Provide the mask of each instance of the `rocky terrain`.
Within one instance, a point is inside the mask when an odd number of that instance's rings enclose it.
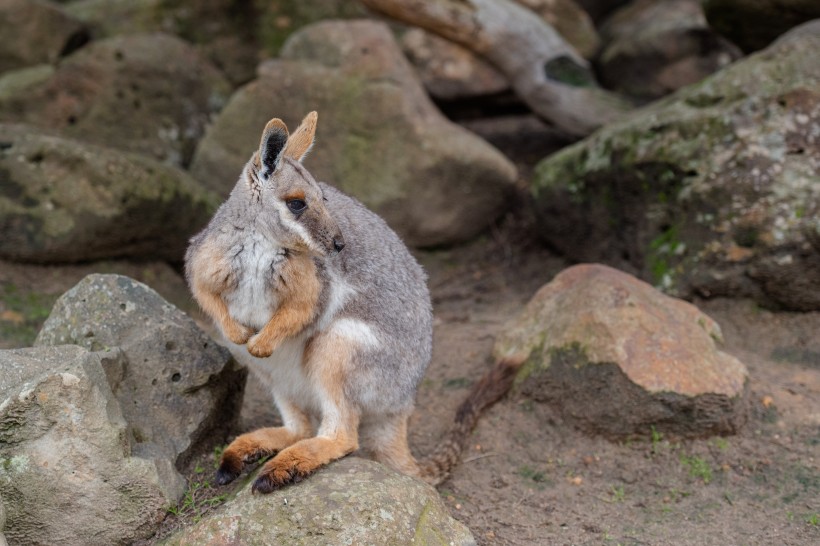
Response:
[[[820,60],[820,12],[812,1],[690,0],[379,0],[345,1],[0,0],[0,544],[684,544],[810,545],[820,542]],[[433,451],[471,387],[495,365],[521,365],[510,392],[479,421],[458,468],[437,490],[355,454],[269,496],[250,494],[253,469],[234,484],[218,487],[212,477],[222,449],[237,434],[280,422],[268,395],[230,355],[189,294],[180,270],[186,245],[230,192],[267,119],[280,116],[291,127],[309,110],[319,110],[317,141],[305,167],[376,210],[403,237],[428,273],[435,314],[434,352],[410,426],[410,446],[419,457]]]

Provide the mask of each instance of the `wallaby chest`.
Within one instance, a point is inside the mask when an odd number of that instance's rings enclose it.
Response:
[[[279,304],[280,274],[287,261],[286,251],[255,230],[248,229],[238,238],[229,251],[231,258],[231,266],[236,278],[235,288],[223,295],[230,314],[240,323],[257,330],[262,328],[270,319]]]

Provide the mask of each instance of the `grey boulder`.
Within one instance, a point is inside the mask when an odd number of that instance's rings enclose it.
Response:
[[[92,353],[80,347],[71,345],[0,351],[0,497],[6,513],[2,531],[11,544],[71,544],[98,545],[125,544],[150,535],[164,515],[164,506],[174,501],[184,490],[185,485],[167,461],[141,457],[134,454],[127,424],[108,382],[107,375],[124,364],[122,353],[116,349]]]
[[[516,169],[500,152],[473,134],[447,121],[431,102],[386,25],[372,21],[328,22],[311,25],[292,35],[284,47],[280,59],[266,62],[259,69],[259,78],[235,92],[198,147],[191,169],[192,174],[212,189],[226,196],[234,186],[245,163],[258,145],[262,129],[269,118],[281,117],[292,130],[311,109],[319,111],[316,147],[305,163],[315,178],[329,182],[357,198],[380,215],[412,246],[431,246],[457,243],[477,235],[505,210],[506,198],[516,177]]]
[[[109,384],[128,424],[128,440],[136,457],[166,460],[171,468],[181,468],[200,450],[219,443],[235,426],[241,404],[247,371],[236,363],[225,349],[217,345],[187,316],[145,285],[124,276],[95,274],[88,276],[58,299],[35,342],[35,346],[77,344],[95,352],[115,347],[123,353],[122,365],[106,369]]]
[[[90,36],[86,27],[78,20],[72,17],[53,3],[35,0],[0,0],[0,72],[42,63],[54,63],[62,56],[70,53],[87,42]]]
[[[167,546],[196,546],[206,544],[255,544],[328,545],[352,544],[363,545],[417,545],[438,544],[464,546],[477,544],[469,530],[451,517],[435,489],[420,481],[397,473],[375,462],[351,457],[330,464],[299,484],[264,495],[253,495],[247,486],[237,496],[193,526],[180,531],[163,543]]]
[[[191,45],[171,35],[153,33],[117,36],[94,42],[63,59],[48,79],[19,93],[0,97],[0,120],[27,123],[45,128],[59,130],[63,136],[146,155],[174,166],[186,166],[211,114],[219,110],[230,93],[230,85],[221,73]]]
[[[53,136],[42,130],[26,126],[0,123],[0,233],[0,257],[16,261],[47,263],[76,262],[116,257],[158,258],[181,262],[189,237],[207,222],[218,203],[218,197],[201,187],[185,172],[142,156]]]

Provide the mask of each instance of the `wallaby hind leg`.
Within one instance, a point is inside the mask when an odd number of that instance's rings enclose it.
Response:
[[[406,475],[416,476],[420,475],[419,467],[408,446],[407,432],[409,415],[386,416],[386,417],[368,425],[362,432],[362,445],[371,452],[375,460]]]
[[[308,415],[289,402],[277,401],[277,405],[284,419],[284,426],[263,428],[238,436],[223,452],[216,479],[220,485],[227,484],[240,475],[245,464],[252,464],[260,459],[277,453],[311,435],[311,425]]]
[[[354,348],[347,339],[331,331],[327,333],[318,335],[311,340],[305,350],[304,362],[305,370],[314,386],[319,397],[321,413],[321,423],[316,437],[302,440],[285,449],[265,464],[251,490],[267,493],[293,482],[297,482],[333,460],[338,459],[358,449],[358,436],[359,414],[344,396],[344,379],[349,373]]]

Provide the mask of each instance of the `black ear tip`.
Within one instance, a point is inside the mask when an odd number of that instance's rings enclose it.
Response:
[[[276,120],[272,120],[266,127],[261,142],[259,154],[262,165],[267,168],[268,175],[274,170],[280,158],[289,136],[287,129],[282,121]]]

